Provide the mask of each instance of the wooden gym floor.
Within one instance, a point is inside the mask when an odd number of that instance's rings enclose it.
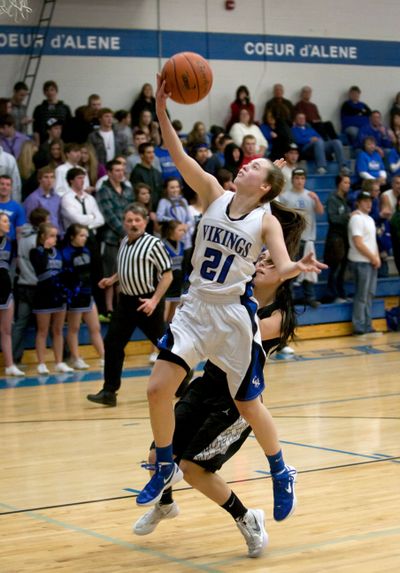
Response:
[[[298,468],[298,506],[295,514],[284,523],[275,523],[272,518],[272,486],[262,454],[252,436],[221,473],[247,506],[265,509],[270,542],[263,558],[247,559],[245,543],[229,515],[181,481],[174,494],[182,512],[176,519],[165,521],[150,536],[138,537],[131,533],[131,525],[143,512],[135,505],[135,493],[148,479],[139,462],[145,458],[151,437],[145,393],[148,368],[145,355],[128,358],[117,408],[107,408],[89,403],[84,396],[101,388],[101,372],[93,366],[90,372],[36,379],[33,366],[28,367],[26,380],[19,382],[0,379],[1,422],[0,456],[2,469],[0,480],[0,573],[59,573],[177,572],[216,572],[320,573],[330,571],[337,573],[399,573],[400,565],[400,333],[391,333],[375,339],[359,340],[349,337],[298,342],[298,360],[270,361],[267,367],[268,389],[264,396],[277,423],[287,462]]]

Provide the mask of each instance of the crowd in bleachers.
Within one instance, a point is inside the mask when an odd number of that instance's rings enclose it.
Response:
[[[202,213],[202,206],[193,190],[183,181],[162,141],[156,115],[152,84],[145,84],[130,109],[114,111],[104,106],[100,95],[94,94],[72,114],[69,106],[60,99],[55,81],[46,81],[43,87],[44,100],[36,106],[30,119],[25,102],[29,88],[22,82],[16,82],[11,98],[0,98],[0,299],[1,343],[7,375],[24,375],[18,365],[22,360],[25,330],[34,312],[36,324],[36,348],[39,374],[48,373],[45,357],[47,335],[51,329],[56,372],[66,372],[89,367],[79,355],[78,334],[82,320],[87,323],[93,343],[101,361],[105,355],[98,321],[110,321],[118,291],[113,287],[102,289],[97,286],[102,278],[115,274],[118,246],[124,234],[122,216],[127,205],[135,201],[145,206],[149,216],[146,232],[162,237],[182,287],[190,269],[190,257],[196,225]],[[259,122],[247,86],[239,86],[226,119],[221,118],[220,125],[206,126],[202,121],[194,121],[192,130],[184,134],[179,118],[172,123],[186,150],[204,170],[216,176],[225,189],[235,190],[234,179],[239,169],[257,157],[286,158],[284,201],[294,206],[300,195],[308,198],[310,214],[323,214],[324,208],[317,195],[307,190],[307,174],[326,175],[331,165],[338,175],[337,186],[328,202],[329,242],[326,257],[332,265],[328,282],[332,302],[346,299],[342,286],[348,247],[347,227],[351,211],[356,208],[360,190],[371,195],[373,217],[377,230],[382,276],[387,272],[387,257],[392,254],[400,272],[400,92],[389,111],[391,125],[385,126],[380,111],[372,109],[360,99],[361,91],[357,86],[350,87],[347,100],[341,104],[341,129],[321,117],[309,86],[301,88],[299,101],[294,103],[284,97],[284,86],[276,83]],[[166,320],[170,320],[180,294],[176,281],[167,301]],[[318,303],[306,277],[303,282],[306,303],[316,307]],[[68,365],[63,358],[65,321],[70,356]],[[313,230],[304,240],[304,248],[316,238]],[[342,254],[332,257],[336,247]],[[343,239],[341,245],[336,239],[339,234]],[[316,224],[310,215],[310,226]]]

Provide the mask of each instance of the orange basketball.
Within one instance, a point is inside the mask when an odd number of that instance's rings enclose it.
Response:
[[[166,81],[166,92],[171,94],[171,99],[178,103],[185,104],[192,104],[198,102],[207,96],[211,88],[213,80],[213,76],[211,68],[208,63],[203,57],[196,53],[190,52],[182,52],[172,56],[165,64],[161,72],[162,79]]]

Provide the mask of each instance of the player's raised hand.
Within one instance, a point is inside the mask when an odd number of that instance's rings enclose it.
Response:
[[[167,93],[165,89],[166,83],[161,77],[161,74],[157,73],[156,75],[157,87],[155,95],[157,109],[159,110],[166,109],[166,102],[170,94]]]

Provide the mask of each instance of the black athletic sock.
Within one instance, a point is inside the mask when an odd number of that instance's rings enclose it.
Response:
[[[170,487],[165,490],[164,491],[160,500],[160,505],[169,505],[173,503],[172,491],[172,487]]]
[[[230,513],[232,517],[236,520],[243,518],[247,511],[247,509],[233,491],[232,491],[229,498],[221,507],[229,513]]]

